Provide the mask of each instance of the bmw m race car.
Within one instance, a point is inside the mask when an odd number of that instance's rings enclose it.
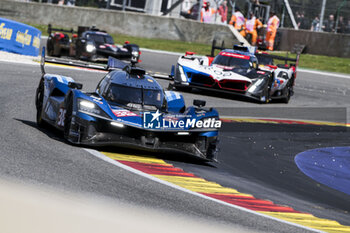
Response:
[[[272,72],[274,76],[274,80],[271,88],[272,98],[276,98],[281,97],[287,104],[290,98],[294,94],[294,90],[293,90],[297,73],[297,67],[299,60],[299,54],[297,54],[296,58],[291,58],[273,55],[267,54],[269,53],[257,51],[255,54],[258,60],[259,64],[259,68],[262,70],[266,70]],[[284,61],[284,64],[275,64],[275,60]],[[288,61],[294,63],[288,63]]]
[[[290,86],[294,85],[294,80],[284,82],[280,80],[286,76],[282,73],[278,73],[273,69],[263,69],[259,68],[259,62],[255,54],[255,48],[236,45],[231,49],[223,49],[216,57],[208,56],[197,56],[189,52],[179,58],[176,67],[173,67],[171,75],[174,83],[170,87],[174,87],[180,90],[189,90],[193,87],[201,89],[212,90],[241,95],[252,98],[265,103],[273,99],[280,99],[288,103],[290,96]]]
[[[204,109],[205,101],[194,100],[194,106],[186,107],[183,96],[177,92],[169,91],[164,91],[154,78],[145,74],[145,70],[126,64],[121,61],[111,58],[108,63],[109,71],[98,84],[95,92],[82,92],[82,84],[77,83],[70,77],[54,74],[46,74],[44,67],[45,60],[44,51],[41,65],[43,74],[40,80],[36,93],[37,124],[41,127],[49,124],[63,131],[65,139],[74,144],[78,144],[94,146],[104,146],[108,145],[156,151],[171,151],[180,152],[195,156],[207,161],[216,161],[218,151],[217,146],[218,130],[221,126],[218,113],[215,109]]]
[[[135,44],[131,44],[127,42],[121,47],[116,46],[112,37],[107,33],[94,27],[78,27],[78,32],[76,32],[72,29],[68,30],[53,28],[49,24],[48,29],[49,36],[47,42],[47,51],[49,56],[68,56],[90,61],[100,61],[107,60],[109,56],[121,59],[127,59],[134,63],[138,63],[140,55],[139,46]],[[72,38],[69,38],[68,33],[72,34]]]

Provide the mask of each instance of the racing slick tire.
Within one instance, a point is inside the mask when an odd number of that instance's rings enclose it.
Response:
[[[47,43],[47,55],[50,56],[54,56],[54,47],[53,42],[51,37],[49,37]]]
[[[268,86],[264,89],[264,93],[260,98],[260,102],[264,104],[266,104],[270,102],[271,101],[270,94],[270,86]]]
[[[36,97],[35,102],[37,111],[36,115],[36,119],[37,125],[41,128],[45,128],[47,127],[47,123],[42,119],[43,106],[44,90],[44,81],[42,78],[39,83],[39,85],[36,91]]]
[[[65,105],[66,109],[64,121],[64,137],[68,142],[72,142],[70,139],[70,132],[72,119],[73,107],[73,99],[71,94],[69,94],[65,101]]]
[[[292,84],[290,84],[290,85],[285,88],[287,88],[286,92],[286,96],[282,99],[282,102],[288,104],[290,99],[293,94],[294,93]]]
[[[286,95],[282,100],[282,102],[288,104],[291,96],[291,91],[289,87],[288,86],[286,93],[287,91]]]
[[[217,145],[217,144],[219,141],[217,138],[216,140],[210,143],[209,143],[206,155],[207,159],[212,160],[210,161],[218,162],[217,160],[217,156],[219,152]]]

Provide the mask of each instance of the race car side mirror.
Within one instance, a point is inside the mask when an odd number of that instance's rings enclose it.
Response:
[[[197,99],[193,100],[193,105],[197,106],[198,107],[204,107],[206,105],[206,101],[202,100],[198,100]]]
[[[68,87],[74,89],[78,89],[78,90],[82,89],[83,85],[84,84],[73,82],[69,82],[68,85]]]

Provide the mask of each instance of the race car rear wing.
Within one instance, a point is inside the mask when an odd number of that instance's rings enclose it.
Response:
[[[219,51],[226,49],[225,46],[225,44],[223,40],[221,46],[217,46],[216,44],[216,40],[214,39],[212,43],[211,53],[210,56],[213,57],[215,56],[215,50],[221,50]]]
[[[298,53],[295,58],[292,58],[288,57],[288,53],[284,58],[284,56],[272,55],[273,54],[263,53],[258,52],[254,54],[257,56],[257,57],[260,65],[262,59],[259,61],[259,57],[266,58],[272,60],[273,63],[274,64],[267,64],[270,65],[275,65],[275,62],[273,62],[273,60],[279,60],[284,61],[284,64],[276,64],[276,66],[281,67],[281,68],[285,67],[289,65],[289,66],[293,66],[297,67],[299,62],[300,54]],[[264,63],[263,65],[265,65]],[[289,62],[291,63],[288,63]]]
[[[109,57],[107,65],[92,63],[77,60],[60,58],[46,57],[45,54],[45,47],[43,47],[42,51],[40,65],[43,76],[46,72],[45,71],[45,63],[51,63],[69,66],[73,67],[77,67],[94,70],[108,71],[109,72],[118,69],[123,70],[123,69],[130,73],[135,74],[142,75],[146,74],[155,78],[158,79],[172,80],[173,79],[168,76],[170,75],[162,75],[162,74],[146,72],[144,69],[136,67],[137,66],[122,61],[112,57]]]
[[[51,24],[48,24],[48,31],[47,31],[50,36],[52,32],[60,32],[69,33],[74,34],[72,33],[77,33],[77,31],[75,31],[72,29],[69,30],[60,28],[53,28]]]
[[[286,57],[282,56],[272,55],[267,53],[263,53],[257,52],[252,49],[254,47],[249,47],[237,45],[234,45],[232,49],[239,50],[246,52],[254,53],[257,57],[260,56],[267,58],[273,59],[280,60],[284,61],[284,64],[277,64],[277,66],[281,66],[286,67],[284,66],[289,64],[288,63],[288,61],[293,62],[295,64],[291,63],[288,65],[292,66],[297,66],[299,61],[300,53],[300,52],[297,53],[296,58],[292,58],[288,57],[288,53]],[[219,50],[221,51],[228,48],[225,48],[224,40],[223,42],[222,40],[221,46],[217,44],[216,40],[213,40],[212,45],[211,52],[210,56],[213,57],[215,56],[215,50]],[[271,65],[275,65],[273,64],[268,64]]]
[[[76,31],[72,28],[68,30],[67,29],[59,28],[53,28],[51,24],[48,24],[48,31],[47,31],[49,35],[53,32],[61,32],[65,33],[78,34],[76,35],[81,36],[82,33],[89,30],[92,31],[98,31],[107,33],[105,32],[107,31],[101,30],[99,29],[94,26],[90,27],[82,26],[78,26],[78,31]]]

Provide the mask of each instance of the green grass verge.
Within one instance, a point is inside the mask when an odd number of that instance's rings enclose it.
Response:
[[[130,41],[132,43],[138,44],[140,47],[145,48],[168,51],[184,53],[186,51],[191,51],[197,54],[206,55],[210,54],[211,46],[209,45],[197,43],[193,43],[174,40],[156,39],[136,37],[127,35],[117,34],[112,34],[114,39],[117,44],[122,44],[126,41]],[[333,57],[317,55],[306,54],[302,54],[299,63],[299,67],[303,68],[326,71],[333,72],[345,73],[350,74],[350,58],[345,58]],[[30,25],[35,27],[42,31],[42,35],[47,35],[47,25],[31,24]],[[282,55],[285,53],[279,52],[273,52],[274,54],[278,55]],[[290,57],[295,57],[295,54],[290,54]]]
[[[304,68],[318,70],[343,73],[350,74],[350,58],[346,58],[334,57],[318,55],[306,54],[301,54],[299,62],[299,67]],[[286,54],[287,53],[281,52],[273,52],[273,54],[282,56]],[[294,54],[289,54],[289,57],[296,57],[296,55]]]

